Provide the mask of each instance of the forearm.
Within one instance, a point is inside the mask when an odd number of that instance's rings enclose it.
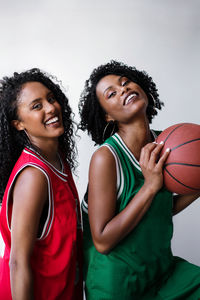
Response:
[[[139,191],[122,211],[111,219],[103,228],[101,228],[99,233],[93,235],[93,239],[95,246],[99,252],[106,254],[126,236],[135,228],[149,208],[153,199],[155,195],[155,191],[148,186],[144,184],[142,188]]]
[[[162,188],[163,182],[163,165],[169,153],[170,152],[166,152],[159,158],[160,152],[163,146],[160,144],[151,143],[142,148],[140,156],[140,165],[144,178],[144,184],[138,192],[124,209],[120,213],[116,215],[116,185],[117,177],[115,161],[112,155],[104,149],[101,149],[93,155],[90,167],[89,180],[88,206],[90,226],[94,244],[97,250],[102,253],[107,253],[135,228],[149,208],[156,193]]]
[[[32,271],[30,267],[31,266],[24,266],[20,265],[13,261],[11,261],[10,266],[10,271],[11,287],[12,299],[15,300],[32,300],[34,299],[33,288],[33,284]]]
[[[198,194],[188,195],[175,195],[173,198],[174,203],[173,208],[173,215],[175,215],[177,214],[187,207],[193,202],[200,197],[200,193],[196,193]]]

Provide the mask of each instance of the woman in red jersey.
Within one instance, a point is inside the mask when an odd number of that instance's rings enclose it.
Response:
[[[5,246],[5,251],[0,266],[0,290],[1,300],[27,300],[32,299],[41,300],[45,299],[52,300],[82,299],[82,282],[81,253],[82,235],[78,195],[70,170],[75,168],[75,151],[73,135],[73,125],[71,108],[69,107],[68,100],[54,79],[38,69],[32,69],[21,73],[15,73],[11,78],[3,77],[0,88],[0,175],[0,199],[3,198],[0,219],[0,227]]]

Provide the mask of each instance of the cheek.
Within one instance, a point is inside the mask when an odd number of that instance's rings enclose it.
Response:
[[[61,105],[59,104],[60,103],[56,101],[56,105],[55,103],[56,109],[61,111],[62,109]]]
[[[42,115],[40,114],[36,114],[32,115],[27,115],[27,116],[23,118],[23,124],[28,128],[31,130],[34,130],[35,129],[43,123],[43,119],[44,120]]]

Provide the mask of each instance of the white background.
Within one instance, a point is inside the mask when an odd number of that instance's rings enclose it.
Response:
[[[84,82],[95,67],[112,59],[116,59],[146,71],[152,76],[158,87],[161,100],[165,102],[165,106],[153,122],[152,128],[161,130],[173,124],[184,122],[200,123],[200,89],[199,78],[200,62],[199,58],[200,48],[200,1],[196,0],[105,0],[26,0],[22,1],[0,0],[0,78],[6,75],[11,75],[15,71],[19,72],[34,67],[38,67],[55,75],[61,80],[65,88],[75,115],[75,121],[79,120],[77,106]],[[200,222],[200,198],[179,215],[174,218],[175,231],[172,243],[174,254],[182,257],[200,266],[200,240],[199,236]],[[87,175],[90,158],[94,150],[93,144],[85,133],[79,132],[80,137],[77,141],[79,157],[78,177],[75,177],[81,200],[87,184]],[[0,242],[1,254],[3,251],[3,243]]]

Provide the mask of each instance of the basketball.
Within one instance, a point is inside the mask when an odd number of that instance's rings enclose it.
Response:
[[[164,130],[158,137],[156,141],[159,143],[163,140],[164,144],[161,154],[168,148],[171,150],[167,159],[164,166],[163,172],[164,180],[164,184],[167,189],[172,192],[179,194],[189,194],[196,193],[200,192],[200,125],[191,123],[180,123],[171,126]]]

